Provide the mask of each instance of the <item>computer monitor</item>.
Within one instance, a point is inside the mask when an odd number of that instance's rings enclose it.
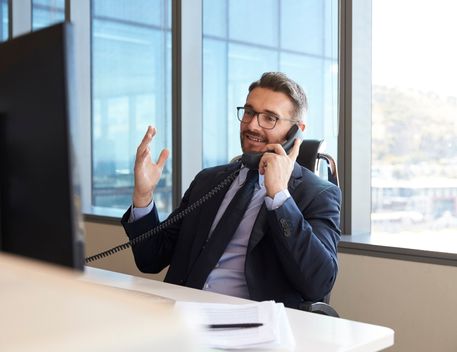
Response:
[[[73,152],[74,131],[71,127],[75,125],[74,107],[72,102],[74,98],[72,52],[72,24],[59,24],[54,26],[24,35],[0,44],[0,250],[74,268],[82,269],[84,264],[83,238],[81,228],[79,187],[77,183],[75,154]]]

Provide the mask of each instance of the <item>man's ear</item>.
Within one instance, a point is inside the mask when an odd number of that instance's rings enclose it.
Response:
[[[303,121],[299,121],[298,124],[299,128],[303,131],[302,132],[305,130],[306,126],[304,122]]]

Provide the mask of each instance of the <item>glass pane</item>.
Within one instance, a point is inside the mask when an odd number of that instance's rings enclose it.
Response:
[[[228,0],[203,0],[204,12],[208,12],[208,16],[204,16],[203,20],[204,34],[208,36],[215,36],[219,37],[226,38],[228,34],[227,31],[227,19],[228,17],[227,12]]]
[[[203,4],[204,58],[203,67],[204,81],[204,111],[203,122],[204,126],[203,157],[205,167],[225,163],[241,153],[239,138],[239,124],[237,120],[235,107],[244,104],[250,83],[259,78],[264,71],[282,71],[302,85],[308,95],[310,108],[307,118],[306,138],[325,138],[327,147],[326,151],[336,158],[337,144],[337,93],[338,71],[337,50],[338,31],[338,2],[334,0],[296,0],[240,1],[236,0],[216,1],[205,0]],[[223,15],[224,6],[228,7],[227,20]],[[224,33],[229,33],[228,39]]]
[[[257,47],[250,45],[230,44],[228,58],[228,96],[226,97],[228,104],[228,117],[225,122],[229,138],[228,143],[228,154],[221,161],[225,163],[234,157],[241,154],[239,131],[239,123],[236,116],[236,106],[243,106],[246,100],[249,84],[260,77],[261,73],[269,70],[273,67],[278,67],[278,59],[276,51]]]
[[[215,165],[224,163],[225,159],[228,154],[228,133],[225,127],[229,122],[226,116],[232,116],[227,109],[227,94],[228,89],[227,85],[222,85],[218,82],[221,74],[227,77],[227,54],[228,48],[226,42],[217,40],[207,39],[203,51],[203,59],[205,63],[205,73],[203,76],[203,85],[206,87],[214,87],[210,90],[205,90],[205,103],[203,106],[203,112],[204,116],[211,116],[212,118],[203,119],[203,144],[212,146],[206,150],[204,154],[204,165]],[[224,129],[219,127],[224,125]]]
[[[454,236],[457,228],[457,69],[457,47],[455,39],[457,24],[454,17],[457,10],[457,3],[453,0],[437,0],[432,4],[408,0],[373,0],[373,63],[372,136],[372,231],[376,233],[409,233],[415,236],[420,233],[447,234]]]
[[[63,22],[65,19],[65,0],[32,0],[32,29],[35,30],[52,25],[59,22]]]
[[[278,45],[279,35],[278,30],[279,26],[278,15],[278,0],[252,0],[248,1],[242,0],[228,0],[228,32],[231,40],[253,43],[259,45],[265,45],[275,47]],[[204,9],[204,17],[213,15]]]
[[[4,41],[7,40],[9,35],[8,30],[8,0],[0,0],[0,18],[1,22],[0,29],[0,41]]]
[[[325,15],[324,24],[324,44],[325,56],[334,60],[334,63],[336,63],[338,56],[338,7],[336,1],[324,1],[324,17]],[[339,65],[332,65],[337,68]]]
[[[321,116],[323,116],[324,108],[324,95],[322,94],[324,83],[324,66],[321,59],[312,57],[294,54],[285,53],[281,55],[281,63],[280,70],[291,77],[299,77],[295,80],[308,92],[307,96],[310,102],[307,117],[307,137],[311,139],[316,139],[323,135],[324,124],[320,123]]]
[[[299,0],[281,0],[281,42],[282,48],[294,51],[299,51],[305,53],[312,54],[323,55],[323,48],[327,40],[323,40],[325,25],[331,22],[326,23],[324,15],[325,5],[326,2],[321,0],[309,0],[305,1]]]
[[[95,0],[93,3],[93,16],[98,17],[105,17],[125,23],[130,22],[138,26],[142,24],[152,26],[164,27],[165,23],[164,20],[168,20],[168,10],[167,1],[161,0],[148,0],[150,1],[139,0],[133,1],[129,0],[103,1]]]
[[[162,148],[171,148],[171,36],[168,21],[169,1],[136,1],[133,7],[131,1],[122,1],[94,0],[92,19],[92,54],[93,76],[92,86],[93,98],[93,160],[93,180],[92,184],[93,206],[116,208],[124,210],[130,205],[133,188],[133,164],[137,147],[149,125],[155,126],[158,132],[151,146],[153,158],[157,158]],[[163,177],[155,192],[155,200],[161,217],[171,211],[171,167],[172,163],[169,159],[163,172]]]

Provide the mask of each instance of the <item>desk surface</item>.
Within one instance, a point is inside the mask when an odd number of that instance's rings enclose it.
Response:
[[[296,341],[296,351],[319,351],[323,352],[338,351],[378,351],[393,345],[394,341],[394,331],[389,328],[337,318],[329,317],[292,309],[286,309],[287,313]],[[94,268],[87,267],[82,279],[85,281],[133,291],[133,295],[143,296],[146,294],[150,295],[151,302],[162,302],[171,304],[175,301],[188,301],[222,303],[247,303],[249,300],[198,290],[133,276]]]
[[[82,274],[59,267],[0,253],[0,351],[17,352],[39,351],[54,352],[60,351],[71,352],[109,352],[142,352],[159,351],[163,352],[200,351],[202,347],[198,345],[188,327],[177,314],[173,315],[170,309],[162,304],[156,304],[146,295],[141,296],[125,290],[120,290],[84,282],[80,279]]]

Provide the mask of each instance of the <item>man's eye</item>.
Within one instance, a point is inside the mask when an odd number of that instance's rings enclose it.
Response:
[[[250,109],[245,109],[245,114],[249,116],[254,116],[255,114],[254,110]]]
[[[276,121],[278,118],[276,116],[270,115],[265,114],[264,117],[266,121],[271,122],[276,122]]]

